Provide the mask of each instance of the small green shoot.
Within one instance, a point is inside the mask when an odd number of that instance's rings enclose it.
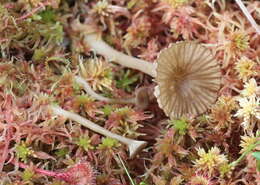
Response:
[[[132,0],[127,3],[127,8],[130,9],[131,9],[137,4],[138,0]]]
[[[56,20],[56,16],[54,11],[52,10],[45,10],[41,12],[40,11],[39,16],[41,16],[41,20],[46,23],[51,23],[49,22],[54,23]]]
[[[78,140],[76,142],[77,145],[82,148],[86,151],[90,151],[88,150],[93,149],[95,148],[91,145],[91,139],[87,136],[88,137],[84,136],[80,136]]]
[[[32,58],[34,61],[38,61],[44,59],[46,55],[46,49],[42,48],[38,48],[40,49],[35,49],[34,52],[33,56],[32,57]]]
[[[120,143],[116,140],[112,138],[104,138],[103,137],[102,142],[103,143],[99,144],[98,149],[113,149],[111,148],[116,147],[120,146]]]
[[[139,185],[150,185],[148,183],[144,182],[140,182]]]
[[[185,135],[187,131],[188,127],[188,124],[185,119],[181,119],[177,120],[172,120],[170,121],[170,125],[172,125],[174,129],[176,129],[177,132],[181,135]]]
[[[133,75],[132,77],[131,72],[131,70],[127,70],[122,76],[121,79],[117,80],[116,83],[117,88],[123,89],[127,91],[127,92],[131,92],[131,88],[130,86],[138,80],[138,75]]]
[[[22,177],[23,181],[30,181],[34,175],[34,171],[33,171],[30,169],[24,169],[26,170],[22,173]]]
[[[21,159],[21,161],[27,161],[27,159],[33,152],[30,148],[29,149],[23,141],[21,144],[16,146],[16,154],[19,159]]]
[[[105,116],[109,116],[112,112],[113,111],[113,107],[109,105],[105,105],[102,110],[102,112],[103,112]]]
[[[69,149],[67,148],[62,148],[58,150],[54,153],[59,157],[64,157],[69,153]]]

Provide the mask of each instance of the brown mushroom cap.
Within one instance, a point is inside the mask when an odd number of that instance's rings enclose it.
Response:
[[[179,118],[183,116],[195,116],[204,112],[214,103],[217,97],[217,93],[220,87],[220,79],[221,75],[220,68],[218,64],[211,53],[211,51],[200,44],[193,42],[184,41],[172,45],[168,48],[163,50],[158,57],[156,73],[157,71],[156,81],[158,84],[155,91],[155,95],[160,106],[169,117],[173,119]]]

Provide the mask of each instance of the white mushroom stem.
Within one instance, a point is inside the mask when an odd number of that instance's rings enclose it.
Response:
[[[128,146],[130,158],[133,158],[137,153],[139,151],[145,147],[147,143],[148,142],[130,139],[116,134],[111,132],[96,124],[91,121],[84,118],[76,114],[65,110],[58,106],[50,106],[50,108],[52,111],[54,115],[62,116],[77,122],[93,131],[105,136],[108,137],[115,139]]]
[[[82,78],[80,76],[76,76],[75,79],[75,80],[78,84],[82,85],[84,89],[88,94],[89,95],[93,98],[97,100],[102,101],[109,103],[113,103],[126,104],[135,104],[135,98],[127,98],[123,99],[119,98],[117,99],[107,98],[103,96],[98,94],[94,91],[92,89],[88,83]]]
[[[248,20],[255,29],[258,34],[260,35],[260,29],[259,27],[252,16],[251,15],[241,0],[235,0],[236,2],[239,6],[242,11]]]
[[[156,76],[156,72],[155,68],[156,68],[155,64],[127,55],[114,49],[105,42],[104,42],[100,36],[94,33],[89,33],[84,36],[84,43],[99,54],[104,56],[105,57],[109,60],[117,63],[123,66],[141,71],[153,77],[155,77]]]

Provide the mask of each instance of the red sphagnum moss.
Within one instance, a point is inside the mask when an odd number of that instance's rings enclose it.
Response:
[[[260,105],[260,50],[259,43],[260,1],[254,0],[241,1],[209,0],[69,0],[0,0],[0,184],[9,185],[27,184],[48,185],[188,185],[220,185],[243,184],[258,185],[260,180],[259,166],[260,162]],[[204,74],[198,75],[198,80],[194,81],[192,74],[184,74],[189,82],[184,93],[179,93],[180,96],[191,95],[190,101],[182,101],[178,98],[170,102],[170,97],[180,97],[173,94],[163,101],[166,106],[175,105],[181,107],[176,117],[174,113],[165,115],[158,105],[157,98],[153,95],[154,87],[159,83],[151,78],[160,79],[156,73],[156,69],[171,71],[171,69],[156,68],[161,51],[177,43],[196,43],[210,52],[218,69],[218,86],[213,89],[201,82],[206,76],[212,80],[213,73],[207,70],[207,65],[194,66],[201,58],[188,65],[205,69]],[[133,158],[129,158],[127,146],[114,138],[106,137],[81,125],[76,121],[63,115],[55,115],[49,108],[57,105],[65,110],[77,115],[115,134],[147,143],[145,148],[137,152]],[[105,99],[96,99],[76,80],[79,76],[89,84],[90,88]],[[168,56],[168,60],[174,58],[178,65],[182,52],[175,52],[174,56]],[[182,91],[169,80],[169,87],[165,87],[161,92],[173,87],[178,93]],[[209,94],[205,89],[214,90],[214,100],[208,102]],[[119,100],[131,98],[133,101],[123,103],[103,100]],[[192,83],[196,93],[188,93]],[[192,110],[193,114],[180,114],[186,110]],[[198,108],[192,104],[195,100],[201,106]],[[118,160],[118,154],[124,163],[124,168]],[[138,89],[145,89],[140,96]],[[125,67],[120,65],[130,60]],[[186,45],[181,51],[187,51]],[[202,64],[209,62],[202,60]]]

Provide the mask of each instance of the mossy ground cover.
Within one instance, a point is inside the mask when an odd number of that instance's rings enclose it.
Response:
[[[66,184],[81,185],[225,185],[245,184],[256,185],[260,183],[260,97],[260,36],[235,1],[215,0],[0,0],[0,185],[62,185]],[[159,107],[153,93],[155,83],[151,77],[136,70],[128,69],[110,62],[103,56],[99,55],[83,42],[84,35],[95,31],[110,45],[117,50],[129,55],[154,63],[161,50],[178,41],[196,41],[211,50],[221,69],[221,85],[216,102],[203,114],[196,116],[188,116],[177,119],[168,119]],[[116,140],[96,133],[65,117],[53,115],[48,106],[54,104],[82,116],[114,133],[133,139],[146,141],[148,145],[131,160],[128,155],[127,147]],[[146,87],[149,103],[145,107],[132,104],[108,103],[94,99],[73,79],[79,75],[85,79],[94,91],[108,98],[131,98],[139,88]],[[242,1],[257,24],[260,25],[260,1],[254,0]],[[72,24],[77,19],[86,29],[80,32]]]

